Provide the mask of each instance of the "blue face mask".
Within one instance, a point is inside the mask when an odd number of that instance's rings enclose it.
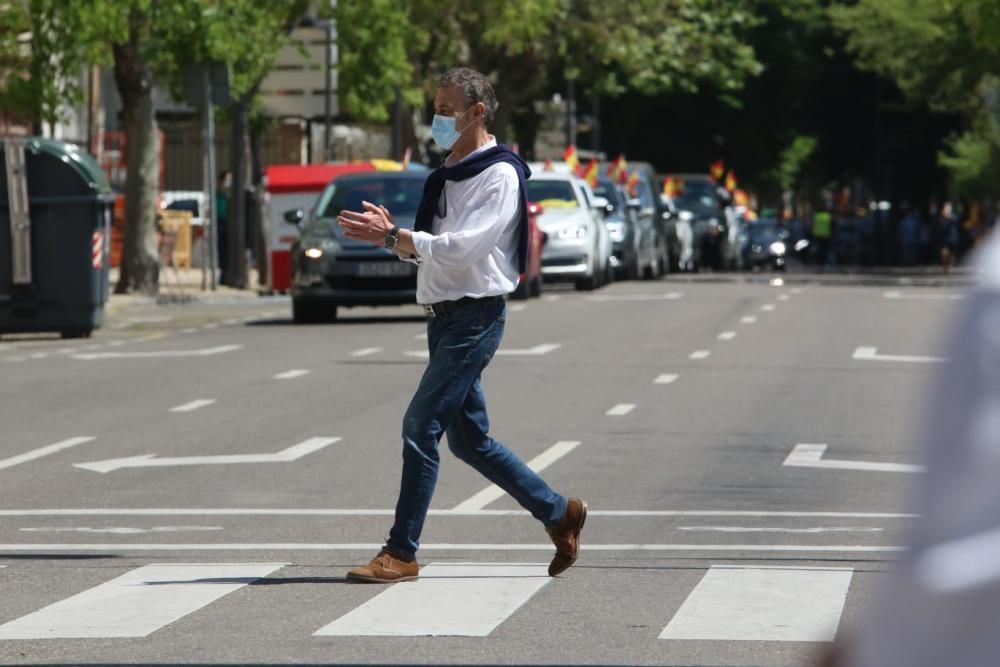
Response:
[[[451,150],[460,137],[462,133],[456,129],[456,121],[469,111],[467,110],[456,117],[444,116],[436,113],[432,121],[431,132],[432,138],[438,146],[445,150]]]

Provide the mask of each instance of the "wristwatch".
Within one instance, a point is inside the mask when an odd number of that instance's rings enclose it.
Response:
[[[384,245],[386,249],[392,250],[396,247],[398,240],[399,227],[394,225],[389,232],[384,238]]]

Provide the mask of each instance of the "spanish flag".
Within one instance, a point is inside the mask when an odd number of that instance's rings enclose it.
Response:
[[[628,177],[626,181],[626,186],[630,194],[634,197],[638,195],[639,174],[637,170],[631,173]]]
[[[616,182],[623,184],[626,182],[628,174],[627,171],[627,163],[624,154],[620,154],[615,160],[610,163],[606,171],[606,175]]]
[[[719,159],[710,166],[710,174],[713,179],[717,181],[720,181],[725,173],[725,166],[723,160]]]
[[[575,145],[571,145],[563,152],[563,158],[573,173],[577,173],[580,167],[580,164]]]
[[[599,166],[596,159],[592,159],[588,164],[583,173],[582,177],[592,188],[596,188],[598,184],[599,174]]]
[[[730,170],[726,177],[725,183],[725,187],[728,191],[732,192],[738,188],[738,183],[734,171]]]
[[[680,194],[683,189],[683,183],[671,176],[667,176],[663,185],[663,194],[673,198]]]
[[[750,201],[749,196],[745,190],[740,189],[736,189],[733,194],[733,198],[735,206],[745,207],[749,206]]]

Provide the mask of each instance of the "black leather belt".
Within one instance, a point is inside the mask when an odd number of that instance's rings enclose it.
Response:
[[[432,304],[421,304],[425,314],[429,319],[450,314],[462,306],[499,300],[503,300],[504,296],[490,296],[480,298],[468,297],[464,297],[457,300],[448,301],[444,301]]]

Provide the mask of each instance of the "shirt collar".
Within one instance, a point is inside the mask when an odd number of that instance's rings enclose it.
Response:
[[[445,160],[445,167],[451,167],[461,163],[484,151],[497,146],[497,141],[495,135],[489,135],[489,141],[459,161],[453,161],[450,157]]]

